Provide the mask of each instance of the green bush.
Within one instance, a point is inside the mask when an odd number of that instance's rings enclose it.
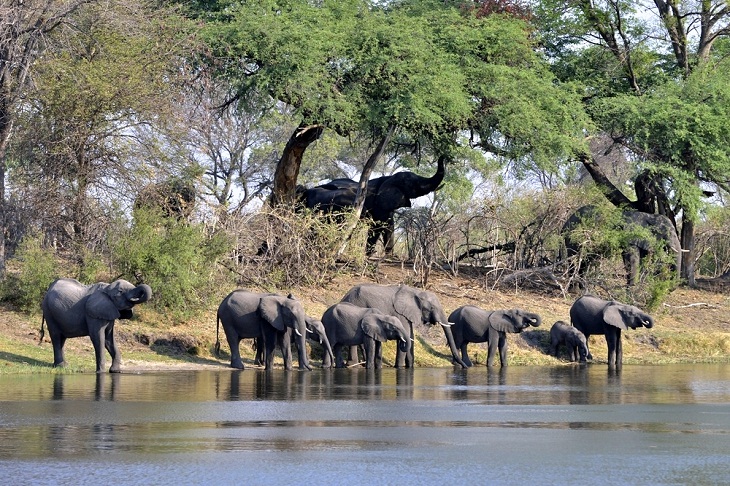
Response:
[[[22,240],[10,264],[14,267],[14,272],[9,272],[3,281],[2,288],[2,299],[14,305],[22,311],[35,313],[40,311],[40,304],[48,287],[58,276],[59,269],[54,250],[44,247],[42,237],[38,235],[29,235]]]
[[[164,217],[158,212],[148,209],[136,209],[132,225],[111,243],[114,268],[131,280],[141,280],[153,288],[153,298],[151,303],[155,308],[164,309],[180,316],[191,314],[203,308],[207,303],[208,296],[215,292],[218,273],[217,260],[230,249],[227,239],[218,235],[208,235],[202,225],[186,223],[177,219]]]

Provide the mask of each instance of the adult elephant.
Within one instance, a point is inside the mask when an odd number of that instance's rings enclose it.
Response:
[[[453,323],[447,334],[447,339],[452,332],[455,349],[461,349],[461,359],[468,367],[473,365],[469,358],[467,347],[469,343],[477,343],[488,342],[487,366],[493,367],[496,353],[499,350],[500,363],[503,367],[507,365],[507,347],[506,333],[519,333],[531,326],[538,327],[541,322],[541,317],[537,314],[518,309],[488,311],[472,305],[467,305],[458,308],[451,313],[448,321]],[[454,353],[454,360],[459,359]]]
[[[622,366],[622,354],[621,331],[631,328],[645,327],[649,328],[653,327],[654,319],[637,307],[613,301],[604,300],[591,295],[584,295],[576,300],[570,308],[570,316],[572,325],[584,335],[586,339],[593,335],[601,334],[605,336],[608,348],[608,366]],[[593,358],[588,350],[588,360]]]
[[[152,295],[152,290],[147,284],[141,284],[136,286],[125,280],[120,279],[110,283],[101,282],[91,285],[85,285],[74,279],[62,278],[53,282],[48,288],[41,305],[43,313],[40,340],[44,337],[43,323],[46,323],[53,347],[54,355],[53,367],[66,365],[63,349],[66,339],[84,336],[89,336],[94,346],[97,372],[103,372],[105,365],[105,348],[113,360],[109,372],[116,373],[120,372],[121,354],[114,339],[114,324],[117,319],[131,319],[133,315],[132,308],[136,305],[148,301]]]
[[[574,327],[562,321],[556,321],[553,325],[550,331],[551,344],[550,345],[550,354],[558,358],[559,346],[563,345],[567,348],[569,360],[573,362],[580,360],[580,362],[586,362],[589,355],[587,341],[584,334]]]
[[[377,309],[360,307],[347,302],[340,302],[328,308],[322,316],[322,321],[335,356],[336,367],[341,368],[345,366],[341,351],[343,346],[356,346],[363,345],[365,350],[366,364],[366,369],[382,368],[382,344],[388,340],[398,340],[398,349],[405,353],[408,347],[409,337],[408,332],[397,317],[387,314]],[[328,355],[324,358],[323,367],[329,368],[333,365]]]
[[[291,296],[283,296],[272,293],[258,293],[240,289],[232,292],[222,300],[217,312],[216,343],[215,347],[217,355],[220,349],[219,330],[222,323],[231,353],[231,368],[244,369],[239,349],[239,342],[245,338],[259,338],[263,341],[265,368],[272,369],[275,347],[279,344],[284,360],[284,367],[288,370],[292,369],[291,343],[293,331],[297,343],[299,359],[299,368],[311,370],[306,353],[305,341],[307,332],[306,316],[303,307],[299,301]],[[321,332],[320,337],[329,353],[332,353],[323,328],[311,330],[315,332]]]
[[[414,325],[423,323],[429,325],[439,324],[446,328],[450,326],[439,301],[435,294],[429,291],[417,289],[404,285],[393,285],[387,286],[375,284],[360,284],[349,290],[341,301],[348,302],[357,306],[373,308],[398,318],[408,332],[409,338],[406,351],[398,348],[395,367],[399,368],[408,367],[413,367],[414,363],[413,351]],[[453,355],[456,356],[456,348],[452,339],[448,339],[451,333],[447,333],[447,339]],[[464,369],[466,365],[457,357],[457,361]]]
[[[372,254],[378,241],[382,237],[385,253],[391,253],[393,248],[394,214],[397,209],[411,206],[411,200],[425,195],[438,189],[443,180],[445,172],[445,156],[438,158],[436,173],[430,177],[425,177],[406,171],[369,180],[363,208],[362,217],[372,219],[372,224],[369,230],[366,250],[368,254]],[[299,200],[311,209],[317,209],[326,213],[339,212],[354,206],[359,183],[351,179],[341,178],[313,188],[299,190]]]
[[[627,275],[627,283],[630,287],[636,284],[641,266],[644,262],[656,249],[658,243],[661,250],[671,255],[673,261],[671,267],[672,273],[678,276],[681,265],[681,245],[674,225],[668,217],[658,214],[652,214],[631,210],[623,210],[621,216],[621,228],[627,231],[638,228],[647,230],[650,238],[639,236],[630,239],[622,249],[622,256]],[[591,221],[598,225],[602,224],[602,217],[596,206],[588,205],[580,208],[568,218],[562,229],[568,256],[578,255],[580,251],[580,243],[573,233],[583,222]],[[595,256],[586,255],[581,261],[578,270],[579,275],[583,276],[586,270],[595,260]]]

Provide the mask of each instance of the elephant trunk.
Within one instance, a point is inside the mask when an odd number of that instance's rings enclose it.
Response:
[[[132,290],[130,292],[129,300],[137,304],[146,302],[152,298],[152,290],[150,286],[146,284],[140,284]]]
[[[419,181],[410,188],[412,193],[408,195],[410,199],[426,195],[438,189],[444,178],[445,174],[445,156],[441,155],[438,159],[436,173],[431,177],[427,177],[419,178]]]
[[[456,347],[455,342],[451,328],[454,323],[449,323],[445,324],[441,323],[443,329],[450,349],[452,353],[453,361],[457,362],[463,369],[467,368],[467,366],[459,356],[458,351]]]

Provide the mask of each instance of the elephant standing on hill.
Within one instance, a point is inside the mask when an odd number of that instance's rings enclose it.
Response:
[[[498,349],[499,353],[501,366],[507,366],[507,346],[506,333],[519,333],[531,326],[538,327],[542,321],[539,315],[519,309],[488,311],[472,305],[467,305],[457,308],[449,317],[449,322],[453,323],[450,329],[445,329],[447,340],[452,332],[455,349],[461,349],[461,359],[468,367],[473,365],[469,358],[467,348],[468,343],[475,343],[488,342],[488,349],[487,366],[492,367]],[[456,361],[459,356],[454,355]]]
[[[365,350],[366,364],[366,369],[382,368],[382,344],[388,340],[399,340],[398,349],[402,352],[407,352],[409,339],[408,333],[401,322],[397,317],[384,313],[377,309],[360,307],[346,302],[340,302],[327,309],[323,315],[322,320],[334,352],[337,368],[345,367],[341,352],[343,346],[356,346],[363,345]],[[331,367],[332,363],[326,355],[322,367]]]
[[[290,296],[286,297],[276,294],[251,292],[244,290],[235,290],[225,297],[219,306],[217,314],[217,329],[216,354],[220,348],[218,333],[221,322],[231,351],[231,368],[244,369],[239,349],[240,340],[246,338],[260,338],[263,342],[265,353],[264,360],[266,369],[272,369],[275,349],[278,342],[284,359],[284,367],[288,370],[292,369],[291,345],[292,333],[296,334],[295,338],[297,343],[299,358],[299,368],[311,370],[307,357],[305,339],[308,331],[304,309],[299,301]],[[320,337],[327,352],[332,353],[323,328],[313,328],[312,331],[322,333]]]
[[[587,338],[591,335],[604,334],[608,348],[608,366],[622,366],[622,354],[621,331],[630,328],[635,329],[642,326],[649,328],[653,327],[654,322],[653,318],[636,307],[614,301],[607,301],[591,295],[584,295],[576,300],[570,308],[571,324]],[[588,358],[593,358],[588,350]]]
[[[430,325],[439,324],[446,328],[450,326],[439,301],[435,294],[429,291],[422,290],[403,285],[395,285],[387,286],[375,284],[360,284],[349,290],[342,300],[361,307],[375,308],[387,314],[397,317],[408,331],[409,339],[406,351],[398,349],[395,368],[414,367],[413,344],[414,333],[413,326],[417,324],[425,324]],[[447,341],[458,364],[465,368],[466,366],[456,355],[456,348],[449,332],[447,332]]]
[[[400,208],[411,207],[411,200],[428,194],[438,189],[443,180],[445,172],[445,157],[440,156],[436,173],[430,177],[425,177],[406,171],[369,180],[362,214],[363,218],[371,218],[373,222],[368,234],[367,245],[367,253],[372,254],[378,241],[382,237],[385,253],[391,253],[393,248],[394,216],[396,210]],[[298,189],[299,199],[306,207],[328,213],[337,212],[354,207],[359,183],[351,179],[333,179],[325,184],[309,189]]]
[[[66,366],[63,349],[66,339],[84,336],[89,336],[94,346],[97,372],[102,372],[105,365],[105,348],[109,353],[113,362],[108,372],[116,373],[120,372],[121,354],[114,339],[114,326],[116,319],[131,319],[133,315],[132,308],[136,305],[148,301],[152,296],[152,289],[146,283],[136,286],[125,280],[120,279],[110,283],[98,283],[91,285],[85,285],[74,279],[62,278],[53,282],[49,287],[41,304],[43,313],[41,329],[41,342],[44,336],[43,323],[46,322],[54,352],[54,366]]]
[[[649,231],[654,240],[659,243],[663,251],[673,256],[672,273],[678,276],[681,265],[682,251],[680,242],[674,225],[670,219],[663,215],[646,213],[632,210],[624,210],[622,214],[622,225],[624,230],[631,230],[631,227],[643,228]],[[632,286],[636,284],[641,266],[648,256],[654,251],[656,244],[651,238],[633,238],[622,250],[622,256],[627,275],[627,286]],[[580,251],[580,245],[572,236],[572,232],[580,226],[581,222],[593,219],[600,219],[597,208],[589,205],[580,208],[568,218],[562,229],[568,256],[578,255]],[[588,267],[593,263],[595,257],[585,256],[580,262],[578,270],[579,275],[583,275]]]

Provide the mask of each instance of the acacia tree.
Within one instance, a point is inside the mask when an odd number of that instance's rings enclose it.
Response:
[[[584,104],[599,130],[606,133],[637,162],[635,188],[637,200],[633,201],[619,190],[603,172],[590,153],[580,152],[578,158],[613,204],[647,212],[658,212],[673,218],[681,214],[680,236],[683,248],[682,276],[694,285],[694,227],[707,183],[727,190],[730,177],[730,129],[726,121],[730,115],[727,51],[730,32],[730,7],[726,1],[675,1],[634,2],[611,0],[598,2],[543,0],[537,18],[541,23],[544,44],[559,78],[581,82],[584,86]]]

